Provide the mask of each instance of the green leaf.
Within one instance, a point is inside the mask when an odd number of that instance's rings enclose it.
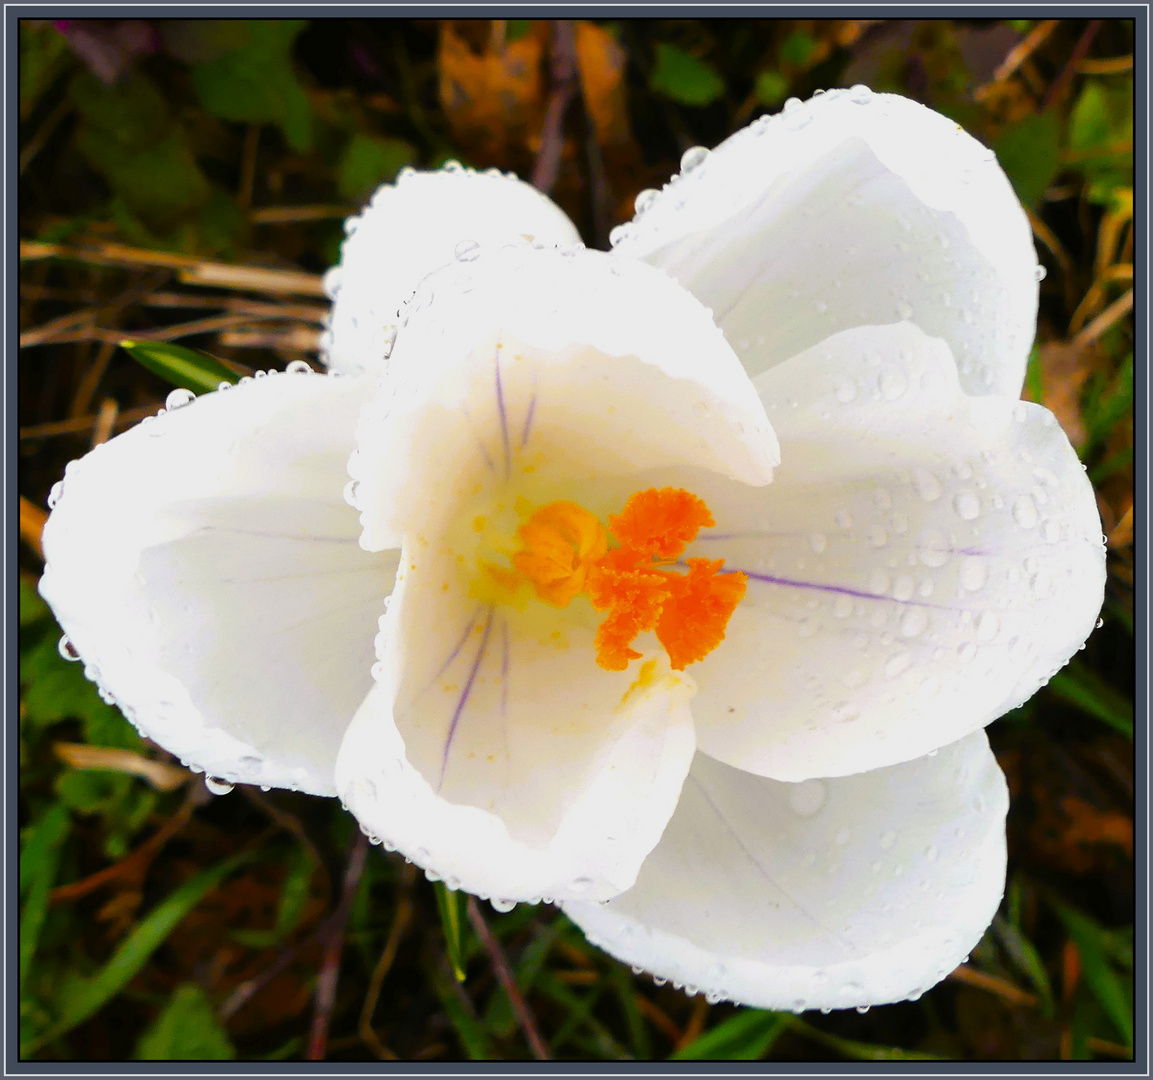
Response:
[[[760,1060],[788,1027],[781,1014],[755,1009],[745,1009],[702,1034],[692,1042],[670,1055],[669,1060]]]
[[[47,620],[50,615],[47,605],[39,595],[33,582],[22,575],[19,580],[19,627],[23,629]]]
[[[1133,990],[1131,980],[1124,980],[1112,969],[1106,939],[1107,931],[1088,916],[1048,896],[1050,905],[1060,918],[1078,949],[1084,982],[1130,1048],[1133,1044],[1134,1029],[1133,1006]]]
[[[992,925],[994,933],[1017,970],[1027,977],[1041,1000],[1042,1012],[1046,1018],[1052,1018],[1054,1011],[1054,1004],[1051,983],[1039,953],[1034,945],[1017,926],[998,915],[994,917]]]
[[[45,21],[35,25],[31,20],[19,20],[19,113],[21,120],[27,119],[43,94],[51,85],[57,77],[73,60],[73,55],[63,35]]]
[[[1127,737],[1133,738],[1133,704],[1122,694],[1089,668],[1074,660],[1053,676],[1048,685],[1051,691]]]
[[[96,687],[83,675],[83,664],[64,660],[59,653],[56,633],[48,633],[20,656],[20,680],[24,690],[22,723],[35,728],[42,728],[66,719],[80,719],[84,725],[86,737],[96,745],[136,748],[141,744],[139,738],[117,709],[100,700]]]
[[[187,983],[178,987],[161,1013],[140,1038],[133,1054],[133,1060],[187,1061],[234,1060],[236,1055],[225,1028],[204,991],[197,984]]]
[[[154,952],[204,896],[241,865],[253,857],[251,853],[242,853],[218,865],[202,871],[186,882],[155,907],[148,914],[121,943],[107,963],[91,978],[79,979],[69,993],[61,996],[62,1012],[51,1029],[20,1049],[24,1057],[60,1037],[95,1014],[122,990],[143,967]]]
[[[198,392],[215,391],[222,381],[234,384],[239,381],[239,376],[216,358],[207,353],[166,342],[140,341],[125,339],[118,344],[143,366],[175,386]]]
[[[309,849],[297,845],[290,860],[278,907],[275,927],[268,931],[245,930],[233,930],[230,935],[240,943],[252,948],[266,948],[279,942],[298,925],[308,902],[315,865]]]
[[[306,20],[247,20],[242,24],[247,32],[247,40],[242,46],[192,67],[193,84],[203,106],[212,114],[226,120],[255,124],[275,123],[280,126],[291,148],[298,151],[309,150],[312,138],[311,108],[307,96],[296,75],[292,57],[292,43],[306,25]]]
[[[38,821],[26,831],[20,854],[19,867],[20,894],[27,897],[20,914],[19,933],[19,981],[22,988],[37,947],[41,930],[48,910],[49,898],[59,866],[60,850],[70,828],[70,817],[65,807],[56,804]]]
[[[706,106],[719,99],[725,93],[725,83],[721,76],[712,65],[671,44],[657,43],[656,48],[656,64],[650,76],[650,89],[684,105],[700,107]]]
[[[934,1054],[895,1047],[882,1046],[845,1038],[823,1031],[793,1015],[782,1015],[782,1019],[786,1026],[811,1039],[818,1042],[852,1060],[873,1061],[935,1061],[946,1059]]]
[[[1056,110],[1050,109],[1043,112],[1033,114],[1005,128],[994,142],[992,147],[1002,168],[1008,176],[1020,201],[1028,207],[1038,204],[1059,168],[1061,125]]]
[[[444,883],[438,881],[433,884],[445,939],[447,953],[456,979],[462,983],[465,979],[465,954],[464,929],[462,916],[463,895],[457,891],[449,889]]]
[[[809,34],[801,30],[797,30],[790,34],[781,45],[779,54],[782,61],[794,67],[804,67],[808,65],[817,47],[817,41]]]
[[[400,169],[416,160],[416,150],[411,144],[401,139],[377,137],[356,133],[348,143],[337,166],[337,185],[342,195],[353,200],[359,199],[369,194],[380,184],[392,181]]]
[[[459,986],[441,974],[439,964],[432,972],[432,985],[470,1060],[493,1060],[497,1057],[484,1027],[466,1005],[463,993]]]
[[[777,71],[765,71],[758,74],[755,81],[755,94],[758,102],[763,105],[771,107],[781,104],[788,95],[789,81]]]

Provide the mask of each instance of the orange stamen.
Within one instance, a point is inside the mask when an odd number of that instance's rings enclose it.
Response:
[[[640,632],[655,630],[675,671],[703,658],[723,641],[728,621],[747,589],[747,576],[740,572],[720,576],[723,560],[690,559],[686,576],[656,567],[679,556],[702,528],[716,524],[704,501],[682,489],[667,488],[642,491],[631,496],[621,514],[609,517],[610,528],[621,547],[609,552],[588,571],[589,595],[596,610],[609,612],[595,639],[598,665],[609,670],[624,670],[630,661],[642,656],[629,646]]]
[[[516,531],[521,548],[512,556],[513,570],[488,567],[496,582],[511,592],[519,574],[531,584],[539,600],[563,608],[581,593],[587,593],[595,610],[607,613],[595,637],[596,661],[600,667],[618,672],[643,655],[630,646],[640,633],[654,630],[675,671],[701,659],[723,642],[728,621],[747,590],[747,576],[741,572],[722,574],[724,560],[688,559],[688,573],[664,569],[681,555],[702,528],[716,524],[704,500],[684,490],[670,487],[633,493],[620,514],[607,518],[618,547],[608,550],[608,534],[596,517],[575,503],[558,501],[539,508]]]

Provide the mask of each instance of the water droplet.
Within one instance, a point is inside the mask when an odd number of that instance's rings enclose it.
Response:
[[[944,490],[940,481],[933,472],[922,466],[917,466],[912,470],[913,484],[920,498],[926,502],[933,502],[940,498]]]
[[[851,101],[857,104],[862,105],[870,103],[873,99],[873,93],[870,88],[862,84],[855,84],[849,88],[848,94]]]
[[[937,568],[943,566],[949,558],[949,546],[948,539],[939,531],[927,528],[921,535],[917,554],[923,565],[932,568]]]
[[[463,172],[463,167],[460,161],[455,159],[449,159],[442,165],[441,172],[454,174]]]
[[[895,366],[887,366],[881,371],[878,381],[879,388],[884,399],[891,401],[898,399],[904,394],[907,388],[907,378],[904,371],[900,368]]]
[[[638,193],[634,202],[634,209],[637,216],[641,215],[651,208],[660,193],[655,189],[647,188]]]
[[[1030,584],[1034,597],[1038,599],[1043,599],[1050,595],[1052,583],[1051,577],[1046,571],[1042,570],[1036,573],[1031,579]]]
[[[70,662],[79,661],[81,658],[79,653],[66,635],[59,638],[58,647],[58,652],[64,659]]]
[[[966,558],[962,564],[959,576],[959,582],[962,589],[971,592],[979,591],[985,585],[987,578],[987,568],[983,559],[975,556]]]
[[[899,575],[894,586],[893,594],[895,599],[903,603],[908,601],[913,597],[915,590],[915,581],[910,575]]]
[[[958,516],[963,520],[974,520],[979,516],[981,507],[979,497],[973,492],[967,489],[963,489],[956,494],[953,501],[953,507]]]
[[[504,913],[511,912],[517,905],[517,901],[514,900],[494,898],[489,901],[491,905],[497,912]]]
[[[799,98],[791,97],[785,101],[783,108],[783,115],[786,128],[791,131],[797,131],[802,129],[810,122],[811,118],[809,111]]]
[[[917,637],[927,628],[928,618],[924,610],[920,608],[913,608],[906,612],[901,623],[901,634],[906,637]]]
[[[47,497],[47,505],[50,511],[55,508],[63,494],[64,490],[64,482],[61,480],[54,483]]]
[[[816,532],[809,535],[809,544],[813,552],[818,554],[824,552],[827,546],[827,538],[822,532]]]
[[[696,169],[706,161],[709,156],[709,151],[706,147],[700,146],[695,146],[686,150],[683,154],[680,160],[680,170],[683,175],[691,172]]]
[[[1043,281],[1047,275],[1047,268],[1039,263],[1034,269],[1034,279],[1038,282]]]
[[[1051,520],[1047,520],[1042,524],[1041,531],[1041,535],[1043,540],[1048,543],[1056,543],[1060,538],[1060,528],[1057,523]]]
[[[837,400],[843,404],[847,404],[853,401],[857,395],[857,386],[855,382],[852,378],[846,378],[838,383],[835,392]]]
[[[871,593],[875,595],[882,595],[887,592],[890,583],[888,575],[882,570],[874,570],[870,576],[868,584],[868,588]]]
[[[195,399],[196,395],[190,390],[183,388],[176,388],[170,392],[166,398],[165,405],[166,410],[170,411],[174,411],[187,405]]]
[[[1032,529],[1037,525],[1038,517],[1035,504],[1030,496],[1024,495],[1015,500],[1012,509],[1012,515],[1017,524],[1024,529]]]
[[[996,636],[999,629],[999,618],[993,611],[983,611],[978,619],[976,629],[977,640],[984,643],[992,641]]]
[[[1099,618],[1094,626],[1099,630],[1104,624],[1104,618]]]
[[[884,674],[887,679],[893,679],[898,677],[906,671],[912,666],[912,658],[910,654],[906,652],[902,652],[894,655],[884,665]]]
[[[813,779],[790,785],[788,800],[791,809],[800,816],[811,816],[817,813],[825,803],[827,796],[827,787],[822,781]]]
[[[609,234],[609,238],[610,246],[615,247],[628,238],[631,234],[631,230],[626,222],[614,227]]]
[[[480,244],[474,239],[463,239],[454,247],[454,257],[457,261],[466,262],[474,261],[480,255]]]
[[[879,839],[879,846],[885,850],[890,850],[894,845],[897,839],[897,833],[893,830],[888,830],[883,833]]]
[[[226,780],[220,778],[209,776],[205,776],[205,785],[207,789],[211,794],[219,796],[227,794],[234,790],[234,785]]]
[[[856,1012],[863,1015],[870,1011],[870,1006],[866,1005],[856,1006]]]
[[[910,320],[913,316],[913,308],[909,302],[904,300],[898,300],[895,306],[895,313],[900,320]]]

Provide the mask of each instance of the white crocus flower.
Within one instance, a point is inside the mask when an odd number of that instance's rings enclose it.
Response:
[[[69,468],[44,534],[46,596],[92,675],[146,733],[213,777],[340,794],[365,829],[448,883],[505,903],[550,897],[614,956],[712,996],[773,1008],[863,1006],[914,997],[958,964],[990,921],[1004,886],[1006,787],[981,728],[1031,695],[1089,634],[1103,597],[1104,557],[1093,491],[1052,415],[1018,398],[1036,312],[1035,258],[1025,217],[991,155],[947,120],[913,103],[856,89],[797,104],[735,136],[706,159],[701,150],[619,237],[614,255],[543,247],[572,239],[561,214],[518,181],[464,171],[408,176],[376,198],[346,245],[327,356],[345,378],[298,374],[259,379],[179,408],[108,443]],[[394,311],[434,262],[406,306],[393,338]]]

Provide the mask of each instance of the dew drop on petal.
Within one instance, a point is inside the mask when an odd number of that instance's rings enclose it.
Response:
[[[979,516],[981,507],[979,497],[970,490],[964,489],[957,493],[953,501],[953,507],[958,516],[963,520],[974,520]]]
[[[1012,509],[1012,515],[1016,523],[1023,529],[1032,529],[1037,525],[1038,517],[1035,504],[1030,496],[1025,495],[1019,497],[1014,503]]]
[[[233,791],[234,785],[226,780],[220,778],[209,776],[205,776],[205,785],[208,791],[214,795],[225,795]]]
[[[884,674],[887,679],[893,679],[898,677],[906,671],[912,666],[912,658],[910,654],[906,652],[902,652],[894,655],[884,665]]]
[[[845,404],[851,403],[857,396],[857,386],[855,382],[852,378],[845,378],[839,382],[836,388],[835,393],[837,399],[840,403]]]
[[[690,173],[704,163],[710,155],[708,148],[701,146],[692,146],[684,152],[680,160],[680,170],[682,174]]]
[[[492,907],[499,913],[507,913],[512,911],[518,905],[516,900],[502,899],[494,897],[489,901]]]
[[[919,496],[924,502],[933,502],[940,498],[943,492],[943,487],[940,481],[932,471],[922,466],[917,466],[912,471],[914,485]]]
[[[54,483],[47,497],[47,505],[50,511],[55,508],[63,494],[64,490],[64,482],[61,480]]]
[[[286,366],[286,373],[293,374],[310,374],[314,373],[310,364],[306,361],[302,359],[297,359],[289,362]]]
[[[480,255],[480,244],[474,239],[463,239],[454,247],[454,257],[457,261],[466,262],[474,261]]]
[[[58,653],[66,660],[72,662],[79,661],[81,658],[79,653],[66,635],[59,638],[58,647]]]
[[[648,188],[638,193],[634,202],[634,210],[637,215],[642,215],[651,207],[660,193],[655,189]]]
[[[1038,282],[1043,281],[1047,275],[1047,270],[1044,265],[1038,264],[1034,269],[1034,279]]]
[[[873,99],[873,92],[869,87],[862,84],[856,84],[849,88],[849,97],[852,102],[859,105],[864,105],[870,103]]]
[[[896,842],[897,838],[897,833],[893,830],[888,830],[883,833],[879,839],[879,844],[882,849],[887,850],[892,848]]]

